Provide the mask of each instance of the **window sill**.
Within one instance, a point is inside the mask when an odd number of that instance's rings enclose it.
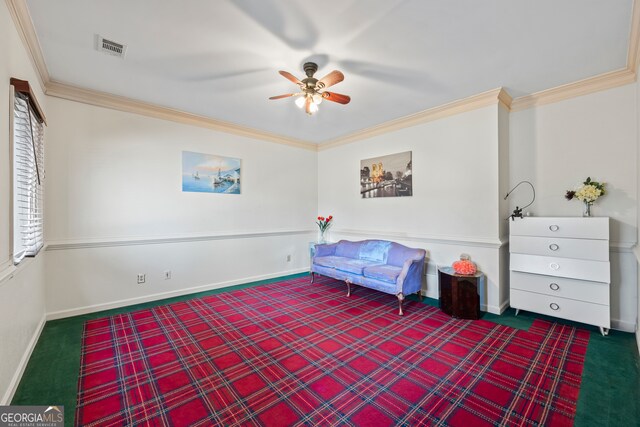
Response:
[[[30,258],[24,258],[18,265],[14,265],[12,261],[10,261],[0,265],[0,288],[8,283],[18,274],[30,266],[34,262],[35,258],[28,257]]]

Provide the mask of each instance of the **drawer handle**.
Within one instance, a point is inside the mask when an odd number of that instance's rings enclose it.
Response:
[[[552,310],[556,311],[560,309],[559,305],[555,303],[552,303],[549,305]]]
[[[551,283],[549,286],[551,290],[558,291],[560,288],[558,284],[556,283]]]
[[[550,228],[549,229],[554,232],[559,230],[559,226],[557,225],[552,225],[548,227]]]
[[[550,246],[549,244],[549,249],[553,251],[557,251],[559,248],[560,247],[556,244],[551,244]]]
[[[554,270],[558,270],[560,267],[558,263],[553,262],[553,263],[550,264],[549,267]]]

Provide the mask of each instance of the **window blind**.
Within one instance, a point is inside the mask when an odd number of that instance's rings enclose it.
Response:
[[[43,222],[44,186],[44,121],[35,101],[30,99],[31,94],[20,91],[16,88],[13,105],[13,141],[12,145],[13,155],[13,260],[16,265],[26,256],[35,256],[43,246],[44,242]]]

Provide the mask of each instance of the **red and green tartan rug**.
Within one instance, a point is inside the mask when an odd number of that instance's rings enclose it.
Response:
[[[344,283],[319,276],[313,285],[304,277],[87,321],[84,326],[76,421],[76,425],[115,426],[129,425],[220,426],[264,425],[268,426],[321,425],[385,426],[390,425],[494,426],[573,425],[589,332],[567,326],[536,320],[528,332],[490,322],[453,319],[435,307],[407,300],[405,317],[397,316],[397,300],[392,296],[360,287],[348,299]]]

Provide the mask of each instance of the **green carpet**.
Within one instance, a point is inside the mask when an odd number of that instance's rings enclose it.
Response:
[[[82,325],[87,320],[194,298],[307,275],[304,273],[251,283],[132,306],[47,322],[35,348],[13,400],[12,405],[65,405],[65,425],[73,427],[80,360]],[[592,330],[585,363],[575,422],[575,426],[640,426],[640,360],[634,334],[613,331],[606,337],[601,336],[597,328],[570,322],[562,322]],[[516,318],[514,310],[509,309],[501,316],[484,313],[483,318],[503,325],[527,330],[535,318],[543,318],[553,321],[559,320],[522,311]],[[426,304],[438,306],[438,300],[425,299]]]

